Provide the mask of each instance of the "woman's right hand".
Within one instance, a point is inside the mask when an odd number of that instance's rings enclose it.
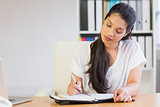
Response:
[[[67,92],[68,95],[72,96],[72,95],[82,94],[81,82],[79,81],[77,82],[77,84],[74,83],[73,81],[72,82],[70,82],[70,84],[68,85]],[[80,90],[78,91],[78,90]],[[81,91],[79,92],[79,91]],[[81,92],[81,93],[80,92]]]

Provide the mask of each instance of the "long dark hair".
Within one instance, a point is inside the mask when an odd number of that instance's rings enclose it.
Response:
[[[90,85],[91,84],[93,89],[97,92],[100,93],[106,93],[109,88],[108,83],[108,81],[106,77],[106,74],[108,70],[109,66],[110,59],[109,58],[108,52],[106,50],[104,43],[103,43],[100,35],[99,38],[90,45],[91,51],[90,60],[88,64],[90,66],[86,73],[90,74],[89,75],[89,81],[88,85]],[[126,33],[133,29],[135,20],[136,20],[136,17],[134,9],[129,5],[124,3],[119,3],[115,5],[110,9],[110,10],[107,15],[106,14],[105,21],[111,14],[116,13],[118,13],[123,20],[127,23],[127,28]],[[130,37],[131,32],[124,37],[121,39],[124,40],[129,39]]]

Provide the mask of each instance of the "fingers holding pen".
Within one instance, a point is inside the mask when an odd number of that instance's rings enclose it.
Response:
[[[71,82],[68,87],[67,90],[67,94],[71,96],[73,95],[80,94],[82,93],[81,82],[79,81],[78,80],[77,85],[75,82]]]
[[[81,82],[79,81],[78,80],[77,84],[73,82],[74,86],[73,84],[74,88],[79,89],[81,88]]]
[[[78,92],[78,94],[81,94],[82,93],[81,82],[79,80],[76,85],[76,83],[75,82],[73,86]]]
[[[69,85],[68,84],[67,93],[68,95],[72,96],[73,95],[80,94],[84,93],[81,91],[83,91],[82,86],[83,88],[82,83],[82,79],[81,78],[77,76],[72,73],[71,76],[71,81]]]
[[[67,90],[67,94],[71,96],[74,95],[79,94],[79,90],[78,92],[79,87],[77,86],[78,85],[73,82],[71,82],[68,87]]]

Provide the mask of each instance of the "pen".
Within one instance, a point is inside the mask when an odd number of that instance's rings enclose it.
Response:
[[[77,84],[77,80],[76,82],[74,75],[72,74],[71,74],[73,80],[75,84]],[[81,91],[78,89],[77,89],[79,92],[81,95]]]

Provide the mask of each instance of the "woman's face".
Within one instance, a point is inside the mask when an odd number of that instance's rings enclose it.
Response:
[[[114,13],[112,14],[104,21],[101,31],[101,37],[104,44],[108,46],[116,44],[125,36],[126,36],[126,32],[127,24],[120,16],[118,13]]]

